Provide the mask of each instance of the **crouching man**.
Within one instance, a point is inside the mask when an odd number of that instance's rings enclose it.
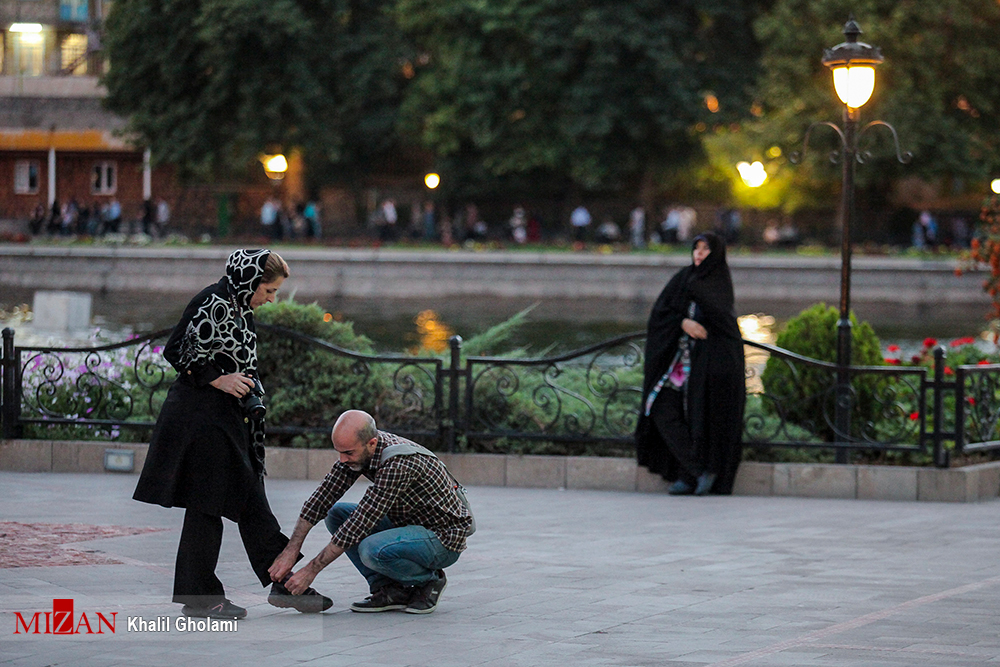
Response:
[[[457,561],[475,527],[472,516],[456,481],[433,453],[401,437],[377,430],[374,419],[365,412],[353,410],[342,413],[332,429],[331,440],[340,458],[304,505],[288,544],[269,569],[270,576],[296,595],[307,590],[318,573],[344,552],[368,582],[371,594],[364,600],[350,605],[353,612],[377,612],[400,610],[410,613],[430,613],[435,609],[446,584],[444,569]],[[332,536],[326,547],[302,568],[289,577],[307,534],[323,517]],[[358,504],[337,502],[362,474],[373,482]]]

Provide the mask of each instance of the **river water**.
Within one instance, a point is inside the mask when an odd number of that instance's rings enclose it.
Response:
[[[369,337],[380,352],[417,352],[420,348],[442,350],[451,335],[457,334],[466,339],[506,320],[524,308],[531,308],[526,321],[512,336],[510,347],[526,347],[533,353],[570,351],[626,333],[644,330],[651,304],[627,301],[561,300],[537,301],[509,299],[450,298],[415,301],[381,299],[373,300],[340,298],[316,301],[334,319],[354,322],[356,332]],[[173,326],[190,298],[190,294],[95,293],[93,297],[93,329],[75,337],[77,343],[93,337],[99,328],[101,340],[119,339],[132,333],[148,332]],[[930,323],[889,319],[871,321],[883,345],[895,344],[907,349],[920,347],[926,337],[946,340],[966,336],[979,336],[985,327],[986,319],[970,318]],[[58,344],[60,339],[32,330],[30,324],[11,311],[32,302],[32,291],[9,290],[0,299],[0,326],[13,326],[19,345],[29,344],[25,336],[41,334],[32,344]],[[739,317],[745,337],[770,343],[791,312],[744,313]]]

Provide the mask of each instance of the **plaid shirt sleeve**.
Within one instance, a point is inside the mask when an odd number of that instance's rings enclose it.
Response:
[[[353,471],[345,465],[338,461],[333,466],[320,485],[304,504],[300,513],[300,518],[313,525],[323,520],[331,508],[357,480],[361,473]]]

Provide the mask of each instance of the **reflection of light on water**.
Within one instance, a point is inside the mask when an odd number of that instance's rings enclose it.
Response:
[[[775,323],[775,317],[762,314],[749,314],[737,318],[742,337],[747,340],[759,343],[774,344],[776,337],[772,329]],[[744,352],[747,371],[746,389],[748,393],[763,393],[761,375],[769,357],[769,353],[756,347],[744,345]]]
[[[428,350],[440,353],[448,349],[448,340],[455,332],[446,324],[441,321],[437,313],[432,310],[424,310],[417,315],[414,321],[417,327],[417,333],[419,344],[416,348],[411,348],[410,352],[415,354],[422,350]]]

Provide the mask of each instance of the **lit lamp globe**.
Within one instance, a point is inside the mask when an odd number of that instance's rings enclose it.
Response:
[[[992,192],[996,194],[1000,194],[1000,177],[991,181],[991,188]]]
[[[429,173],[425,175],[424,180],[426,187],[433,190],[439,186],[441,181],[440,176],[436,173]]]
[[[852,16],[845,25],[843,31],[847,41],[824,51],[823,64],[831,69],[836,93],[843,103],[850,109],[857,109],[864,105],[870,98],[874,89],[875,79],[875,67],[884,60],[879,48],[857,41],[858,36],[863,32]]]
[[[753,162],[752,164],[744,161],[737,164],[737,169],[744,183],[747,187],[754,188],[760,187],[767,179],[767,174],[762,163],[758,161]]]
[[[274,155],[264,155],[261,159],[266,175],[273,180],[282,180],[288,168],[288,164],[284,155],[280,154]]]

